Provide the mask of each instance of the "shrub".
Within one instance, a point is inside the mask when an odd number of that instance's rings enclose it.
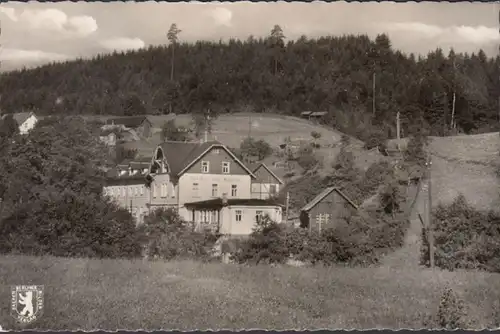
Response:
[[[70,257],[127,258],[138,257],[141,253],[141,240],[140,235],[135,226],[135,221],[128,211],[108,202],[82,195],[76,198],[66,196],[61,198],[35,201],[25,205],[19,205],[4,219],[0,223],[0,252],[33,255],[49,255]]]
[[[232,258],[236,263],[252,263],[257,264],[262,263],[285,263],[289,256],[289,251],[286,246],[285,235],[285,227],[282,225],[272,221],[267,217],[263,217],[257,224],[257,226],[248,239],[242,242],[240,251],[233,255]]]
[[[408,222],[404,223],[395,219],[379,216],[372,221],[358,216],[346,217],[346,221],[339,220],[336,227],[323,230],[321,234],[316,231],[309,231],[303,228],[296,229],[268,221],[264,227],[260,226],[251,234],[249,239],[242,242],[240,251],[232,258],[239,263],[284,263],[291,257],[297,260],[313,264],[331,265],[335,264],[362,265],[377,263],[380,253],[402,246],[404,234],[408,226]]]
[[[440,303],[438,309],[436,317],[437,324],[440,328],[453,329],[464,329],[466,326],[465,318],[466,314],[463,300],[450,288],[446,288],[441,297]]]
[[[500,233],[500,215],[496,212],[485,212],[472,208],[466,201],[464,196],[460,194],[450,206],[439,205],[433,212],[433,226],[435,254],[435,265],[441,268],[451,270],[460,268],[465,269],[479,269],[494,272],[500,272],[500,242],[498,237]],[[421,254],[421,263],[428,266],[428,242],[427,237],[424,233]]]
[[[213,247],[219,236],[215,233],[208,231],[196,231],[193,225],[181,219],[177,212],[172,209],[159,208],[146,217],[144,224],[141,228],[145,236],[147,255],[152,258],[171,259],[186,258],[207,260],[211,257]]]

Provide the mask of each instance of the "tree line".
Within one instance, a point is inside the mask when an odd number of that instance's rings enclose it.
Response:
[[[470,54],[438,49],[423,57],[405,53],[394,49],[388,36],[382,33],[372,40],[367,35],[327,36],[312,39],[304,36],[296,40],[287,40],[284,31],[276,25],[267,38],[249,37],[245,40],[232,39],[227,42],[200,41],[188,43],[182,41],[182,31],[173,24],[168,33],[168,45],[152,46],[141,50],[99,55],[87,60],[81,59],[4,73],[0,81],[2,112],[17,112],[23,110],[32,110],[42,115],[70,114],[123,115],[182,113],[204,114],[209,108],[213,115],[245,111],[298,115],[303,111],[328,111],[324,123],[366,141],[373,137],[394,138],[396,129],[395,118],[399,111],[403,135],[410,134],[416,128],[427,128],[430,135],[446,135],[456,132],[483,132],[497,129],[499,114],[498,98],[500,57],[488,58],[482,50]]]

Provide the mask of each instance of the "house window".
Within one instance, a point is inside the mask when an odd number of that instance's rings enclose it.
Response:
[[[192,186],[192,192],[194,197],[198,197],[198,193],[199,187],[198,183],[193,183]]]
[[[144,190],[145,186],[140,186],[140,194],[141,196],[144,195]]]
[[[209,173],[209,162],[207,161],[202,161],[201,168],[202,173]]]
[[[230,162],[222,162],[222,172],[225,174],[229,174],[230,172]]]
[[[236,222],[241,222],[242,218],[242,211],[240,210],[236,210],[235,213],[235,218]]]
[[[161,197],[163,198],[167,197],[167,186],[166,184],[162,184],[161,187]]]
[[[211,221],[212,223],[216,223],[217,221],[217,211],[211,211]]]
[[[276,186],[275,184],[271,184],[270,187],[270,194],[272,194],[272,195],[276,194]]]
[[[218,185],[216,184],[212,184],[212,197],[217,197],[218,195]]]
[[[257,222],[258,222],[262,219],[263,213],[263,211],[256,211],[256,215],[255,217]]]
[[[207,213],[206,211],[202,211],[201,214],[201,221],[202,223],[206,223],[207,221]]]
[[[232,197],[236,197],[237,195],[237,185],[232,185],[231,188],[231,195]]]
[[[217,155],[221,154],[220,153],[220,149],[216,148],[215,150],[214,148],[214,153]]]
[[[156,184],[152,184],[153,198],[156,198],[158,195],[158,186]]]

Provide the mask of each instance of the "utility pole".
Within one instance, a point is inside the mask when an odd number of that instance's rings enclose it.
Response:
[[[205,117],[205,121],[204,138],[204,139],[205,144],[208,140],[208,130],[210,119],[210,109],[208,109]]]
[[[426,164],[427,169],[428,191],[428,220],[427,233],[429,245],[429,249],[430,265],[431,269],[434,269],[434,237],[433,233],[432,210],[432,191],[431,170],[432,166],[431,155],[428,155],[428,160]]]
[[[456,80],[456,74],[455,59],[453,59],[452,68],[453,66],[453,92],[452,109],[451,122],[450,126],[452,130],[453,129],[456,128],[455,115],[456,94],[455,84]]]
[[[398,111],[396,115],[396,121],[397,139],[397,145],[399,152],[400,150],[400,138],[401,140],[400,131],[400,112]]]
[[[289,192],[286,192],[286,196],[285,211],[285,224],[288,224],[289,212]]]
[[[372,81],[372,95],[373,93],[372,100],[372,115],[375,115],[376,108],[375,105],[375,98],[376,80],[376,74],[374,71]]]
[[[251,136],[252,122],[252,118],[253,117],[249,116],[248,131],[248,135],[249,139]]]

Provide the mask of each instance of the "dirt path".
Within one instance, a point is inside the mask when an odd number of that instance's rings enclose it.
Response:
[[[406,233],[404,245],[399,249],[394,252],[387,255],[381,262],[382,267],[387,267],[400,269],[405,268],[419,268],[421,240],[421,233],[422,225],[418,217],[419,212],[425,220],[425,209],[427,193],[427,182],[423,181],[420,192],[418,191],[417,186],[412,186],[409,191],[408,197],[411,198],[417,197],[410,213],[410,225]]]

